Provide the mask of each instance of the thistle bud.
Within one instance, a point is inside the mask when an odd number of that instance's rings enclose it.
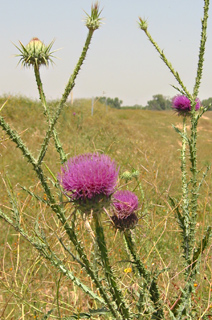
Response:
[[[135,169],[133,169],[132,172],[132,176],[133,178],[137,178],[139,175],[139,171]]]
[[[102,18],[100,18],[100,15],[102,11],[103,10],[99,11],[99,5],[97,1],[91,8],[91,13],[90,15],[86,13],[87,16],[85,20],[85,24],[90,31],[94,31],[100,27]]]
[[[125,180],[126,182],[132,180],[132,173],[128,171],[126,171],[122,173],[121,178]]]
[[[148,23],[147,25],[147,20],[145,20],[140,17],[139,18],[139,23],[138,21],[139,26],[142,30],[146,32],[147,31]]]
[[[139,174],[139,171],[134,169],[133,168],[132,172],[128,171],[123,172],[121,176],[121,178],[125,180],[127,182],[133,179],[133,178],[137,178]]]
[[[48,66],[49,62],[53,63],[52,56],[53,58],[52,53],[56,51],[54,51],[50,52],[54,42],[54,40],[47,46],[37,38],[33,38],[25,47],[19,40],[21,47],[22,48],[16,47],[20,52],[22,54],[16,55],[20,57],[19,63],[21,62],[23,66],[30,67],[31,65],[34,66],[39,67],[40,65],[44,65]]]

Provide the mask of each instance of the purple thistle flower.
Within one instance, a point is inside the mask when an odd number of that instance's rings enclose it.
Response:
[[[181,115],[185,116],[190,114],[191,108],[191,103],[189,99],[186,96],[182,95],[177,95],[179,96],[175,96],[172,101],[172,108],[180,115]],[[200,106],[200,102],[199,99],[196,99],[196,104],[195,109],[196,111],[199,110]]]
[[[63,188],[68,196],[74,201],[81,201],[93,200],[97,197],[99,198],[106,196],[107,199],[114,191],[116,186],[119,170],[116,165],[115,161],[111,160],[107,155],[95,153],[93,154],[87,153],[89,154],[83,154],[69,159],[65,165],[61,169],[62,172],[59,176],[59,180],[61,183]]]
[[[113,205],[114,215],[111,217],[115,225],[118,229],[133,228],[137,223],[138,219],[135,213],[135,212],[138,208],[138,199],[136,195],[132,192],[128,190],[123,190],[125,191],[117,191],[113,196]]]

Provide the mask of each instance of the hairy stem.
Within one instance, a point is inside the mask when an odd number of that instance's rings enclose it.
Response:
[[[161,307],[159,299],[160,299],[160,296],[158,288],[156,281],[157,280],[153,278],[151,282],[150,276],[150,272],[146,270],[146,269],[141,261],[137,256],[134,245],[131,232],[130,230],[125,230],[124,233],[125,240],[130,253],[132,256],[136,266],[139,273],[144,279],[148,287],[149,287],[150,297],[153,303],[156,310],[154,313],[154,317],[155,315],[157,319],[164,319],[164,315],[162,307]]]
[[[204,0],[204,16],[202,20],[202,27],[200,44],[199,55],[197,73],[193,92],[194,100],[198,95],[199,89],[201,81],[203,69],[204,58],[206,41],[207,39],[207,23],[208,19],[209,3],[211,1],[207,0]]]
[[[34,72],[36,80],[38,90],[40,98],[41,101],[44,109],[44,114],[48,116],[48,123],[50,119],[50,115],[48,105],[46,101],[46,97],[45,96],[41,79],[40,74],[39,66],[35,65],[34,66]],[[60,155],[61,163],[63,163],[68,160],[67,159],[66,155],[63,150],[61,143],[58,137],[56,129],[54,127],[53,132],[53,136],[55,143],[56,149]]]
[[[118,310],[122,316],[123,320],[131,319],[131,318],[128,307],[125,304],[125,302],[120,289],[118,288],[115,277],[114,275],[110,264],[109,261],[105,239],[104,232],[103,228],[101,224],[99,215],[95,213],[94,215],[95,227],[95,234],[97,243],[101,257],[105,274],[109,287],[109,289],[117,306]]]
[[[145,32],[148,38],[153,45],[155,47],[159,54],[161,58],[166,65],[169,69],[179,84],[183,90],[187,97],[191,99],[192,98],[190,94],[185,86],[178,73],[178,72],[175,71],[172,65],[167,59],[164,53],[160,48],[156,42],[153,39],[147,29],[146,28]]]
[[[94,31],[93,30],[89,30],[87,38],[80,57],[72,75],[71,75],[65,89],[64,93],[56,110],[55,114],[51,120],[49,124],[49,127],[46,133],[39,156],[38,157],[38,163],[39,165],[42,161],[46,153],[51,136],[56,124],[62,110],[67,100],[69,95],[75,84],[75,80],[85,59]]]

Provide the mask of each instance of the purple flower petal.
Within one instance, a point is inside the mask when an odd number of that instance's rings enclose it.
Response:
[[[180,114],[184,115],[185,116],[190,113],[191,109],[191,103],[189,99],[186,96],[182,95],[177,95],[179,96],[175,96],[172,101],[172,108]],[[199,99],[196,99],[196,104],[195,109],[196,111],[199,110],[200,107],[200,103]]]
[[[118,218],[123,219],[124,219],[129,216],[137,210],[138,206],[138,199],[136,195],[132,192],[128,190],[124,190],[122,191],[118,191],[114,194],[113,198],[113,206],[116,214]]]
[[[119,170],[116,165],[115,161],[111,160],[107,155],[95,153],[93,154],[87,153],[89,154],[83,154],[69,159],[65,165],[61,169],[62,173],[58,177],[61,184],[63,188],[72,200],[89,200],[95,197],[100,195],[104,195],[108,197],[115,191]]]

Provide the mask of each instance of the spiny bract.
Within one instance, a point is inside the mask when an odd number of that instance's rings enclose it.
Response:
[[[54,40],[48,45],[47,46],[41,41],[37,38],[34,38],[25,46],[19,41],[21,48],[20,48],[16,46],[16,48],[22,53],[16,56],[20,57],[19,63],[22,63],[22,65],[27,67],[34,66],[39,67],[40,65],[44,65],[48,66],[49,62],[53,63],[53,55],[52,55],[54,51],[50,51],[53,45],[54,41]]]

